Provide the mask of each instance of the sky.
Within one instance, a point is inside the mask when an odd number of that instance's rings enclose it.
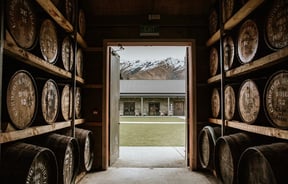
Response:
[[[117,52],[120,56],[120,62],[128,61],[143,60],[154,60],[165,59],[169,57],[172,57],[177,59],[184,60],[185,53],[186,51],[186,47],[184,46],[124,46],[124,50],[119,50],[119,47],[113,47]]]

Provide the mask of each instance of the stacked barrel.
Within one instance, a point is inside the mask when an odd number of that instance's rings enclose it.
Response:
[[[259,59],[264,60],[272,60],[271,56],[282,53],[284,49],[288,47],[288,32],[287,23],[288,1],[277,0],[265,2],[245,18],[235,27],[231,30],[225,30],[223,37],[222,42],[218,41],[209,47],[210,53],[210,74],[211,80],[220,76],[220,47],[222,47],[223,53],[223,68],[226,75],[224,90],[224,119],[230,121],[238,122],[256,129],[259,127],[269,127],[273,130],[288,130],[288,69],[284,58],[266,67],[247,72],[243,74],[237,75],[237,72],[244,70]],[[272,139],[269,135],[262,139],[254,138],[260,135],[249,134],[244,131],[231,132],[224,135],[215,136],[214,129],[219,127],[204,127],[200,133],[198,140],[199,159],[202,167],[215,171],[218,178],[224,183],[240,183],[287,183],[287,178],[283,171],[288,162],[287,156],[288,142],[280,139]],[[215,119],[220,119],[221,104],[220,82],[211,82],[211,117]],[[221,8],[223,13],[222,22],[227,22],[238,9],[245,5],[246,1],[224,0]],[[212,37],[219,29],[219,22],[215,23],[216,20],[220,20],[219,14],[216,18],[219,3],[218,1],[212,9],[209,19],[210,25],[210,32]],[[206,155],[212,155],[209,150],[215,150],[212,157]],[[209,132],[209,136],[205,135]]]
[[[93,144],[92,136],[92,132],[84,129],[76,128],[76,138],[71,134],[53,131],[53,124],[60,122],[71,121],[73,117],[72,106],[75,105],[75,118],[79,119],[82,117],[81,112],[81,89],[78,83],[75,89],[75,98],[73,99],[72,77],[75,70],[76,77],[83,78],[83,68],[84,56],[83,51],[80,45],[75,46],[75,40],[72,34],[67,32],[56,23],[43,9],[36,1],[28,0],[10,0],[5,2],[5,10],[6,42],[24,55],[19,60],[26,58],[26,62],[18,62],[18,58],[8,55],[4,55],[3,84],[2,102],[2,115],[1,126],[2,132],[6,132],[21,131],[29,128],[33,129],[34,135],[34,127],[44,126],[44,128],[51,129],[50,133],[43,135],[37,135],[37,129],[35,129],[35,135],[30,138],[1,144],[1,149],[0,178],[2,183],[49,183],[53,184],[60,183],[67,184],[74,183],[77,175],[79,171],[86,172],[90,170],[93,159],[93,153],[89,153]],[[72,0],[50,0],[54,5],[64,16],[71,25],[75,25],[75,21],[79,21],[77,29],[80,35],[84,37],[86,30],[85,13],[82,9],[76,11],[76,1]],[[30,57],[39,64],[34,65],[26,64]],[[51,71],[45,71],[45,68],[52,68]],[[75,12],[79,14],[77,18]]]
[[[4,74],[6,78],[5,80],[7,88],[6,95],[7,112],[5,122],[10,122],[15,129],[24,129],[30,126],[42,124],[51,124],[57,121],[66,121],[72,118],[72,104],[74,100],[72,98],[72,87],[68,80],[61,80],[54,75],[49,74],[28,66],[24,65],[19,67],[7,66],[7,73]],[[9,42],[14,43],[20,48],[34,55],[48,64],[52,65],[65,74],[71,73],[75,70],[76,76],[83,77],[83,62],[84,58],[82,49],[79,45],[75,52],[73,35],[60,28],[52,18],[48,16],[36,2],[28,0],[21,1],[16,0],[7,1],[6,5],[7,23],[8,37]],[[73,25],[76,19],[75,12],[76,7],[75,2],[71,0],[59,1],[51,1],[63,14],[66,19]],[[82,8],[79,11],[78,26],[79,32],[83,37],[86,31],[85,14]],[[81,118],[81,99],[80,86],[77,86],[76,95],[76,114],[77,118]],[[16,62],[12,57],[6,57],[4,63]],[[5,131],[7,124],[3,123],[2,130]],[[74,67],[74,59],[76,60]]]
[[[279,65],[271,66],[271,68],[248,73],[244,76],[229,78],[229,82],[225,82],[225,119],[230,120],[239,120],[249,124],[259,124],[259,120],[268,120],[273,127],[287,129],[288,125],[285,121],[287,122],[286,103],[287,99],[287,67],[282,62]],[[225,34],[223,38],[223,59],[224,71],[233,73],[235,68],[248,66],[261,57],[270,54],[288,46],[287,36],[285,36],[288,31],[284,25],[288,20],[285,13],[287,9],[287,5],[286,1],[274,1],[276,2],[265,3],[257,10],[241,22],[239,26]],[[220,73],[219,67],[220,65],[219,58],[219,44],[218,42],[210,47],[210,76],[213,77]],[[220,86],[215,85],[211,91],[211,114],[213,118],[219,118],[220,100]],[[222,6],[225,17],[230,17],[230,12],[234,12],[233,7],[239,8],[239,4],[232,7],[237,1],[227,0],[226,6]],[[265,11],[267,17],[266,22],[262,21],[260,11]],[[223,21],[227,21],[228,18],[223,18]],[[270,48],[269,52],[266,48]]]

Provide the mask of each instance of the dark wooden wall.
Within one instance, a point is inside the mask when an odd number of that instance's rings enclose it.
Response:
[[[197,98],[197,121],[201,122],[206,121],[210,110],[208,106],[207,107],[200,104],[210,104],[208,96],[210,96],[207,91],[207,80],[209,73],[209,59],[206,43],[209,36],[208,27],[208,21],[207,17],[175,16],[161,16],[161,19],[153,22],[148,21],[147,16],[130,16],[125,15],[121,16],[111,16],[87,17],[87,29],[85,39],[90,47],[105,51],[103,50],[103,41],[106,39],[119,39],[123,40],[148,39],[196,39],[196,53]],[[86,52],[86,58],[84,64],[84,70],[86,83],[96,83],[105,86],[105,76],[103,76],[103,68],[106,64],[103,57],[103,52],[95,52]],[[85,106],[84,116],[88,121],[100,123],[105,120],[101,118],[103,115],[100,108],[104,105],[98,102],[106,103],[104,100],[108,94],[101,93],[101,89],[90,89],[83,94]],[[139,35],[140,31],[140,25],[144,24],[150,24],[159,25],[159,31],[160,35],[156,37],[142,37]],[[94,166],[94,168],[98,169],[102,167],[97,164],[100,164],[99,160],[104,158],[98,155],[97,162]],[[97,115],[91,114],[93,109],[97,109],[98,113]],[[101,133],[95,137],[101,140]],[[101,152],[104,150],[97,150],[97,152]],[[97,149],[102,148],[98,146]]]

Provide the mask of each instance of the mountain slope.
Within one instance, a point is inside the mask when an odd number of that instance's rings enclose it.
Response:
[[[181,80],[185,79],[185,64],[183,60],[182,61],[171,57],[162,60],[146,61],[135,60],[137,61],[121,61],[120,66],[121,79],[126,80],[147,80],[151,79],[158,80]]]

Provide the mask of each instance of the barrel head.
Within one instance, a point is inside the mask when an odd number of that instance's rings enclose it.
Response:
[[[237,54],[239,58],[239,61],[244,64],[252,61],[256,54],[258,48],[259,40],[259,35],[258,28],[254,20],[248,19],[241,25],[238,36],[237,49]]]
[[[19,70],[12,76],[10,80],[8,85],[7,92],[6,102],[9,116],[13,125],[18,129],[24,129],[31,125],[35,117],[37,110],[37,94],[36,85],[34,79],[31,74],[27,71],[23,70]]]
[[[267,44],[271,49],[276,50],[283,48],[287,46],[288,46],[288,25],[287,27],[288,21],[288,0],[275,0],[268,14],[265,29],[265,40]]]
[[[58,47],[58,43],[57,32],[54,24],[52,20],[48,19],[45,19],[42,23],[41,25],[39,38],[40,48],[42,55],[45,61],[50,62],[48,63],[54,64],[56,61],[58,53],[59,48]]]
[[[29,0],[8,0],[7,3],[6,13],[7,15],[7,27],[11,35],[15,41],[18,46],[24,49],[30,50],[31,49],[35,46],[36,39],[38,34],[37,33],[37,16],[34,10],[34,8]]]

